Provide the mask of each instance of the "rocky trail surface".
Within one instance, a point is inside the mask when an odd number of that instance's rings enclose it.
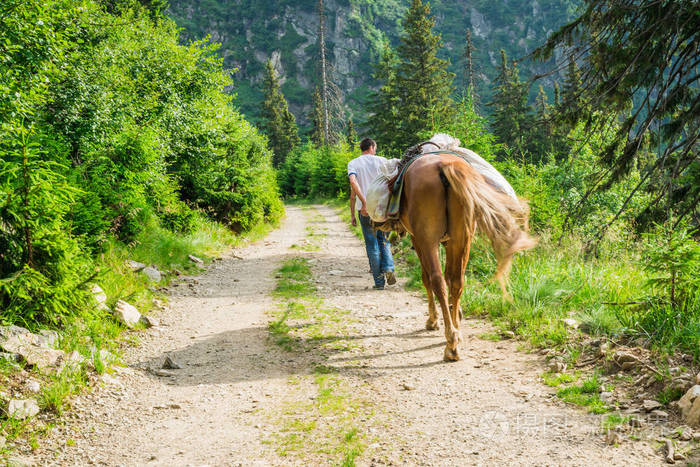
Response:
[[[478,337],[492,330],[479,320],[463,320],[462,361],[443,363],[443,331],[424,331],[427,305],[421,294],[404,290],[400,283],[383,291],[372,291],[364,247],[333,210],[325,206],[291,207],[282,226],[270,235],[213,264],[200,275],[170,286],[170,308],[159,316],[162,325],[139,333],[140,344],[125,349],[125,368],[104,379],[102,386],[74,401],[72,410],[32,461],[40,465],[341,465],[497,465],[657,465],[663,459],[648,442],[624,440],[620,445],[608,445],[601,431],[601,418],[559,402],[539,378],[545,367],[542,357],[518,351],[517,341],[491,341]],[[274,295],[279,266],[294,258],[305,258],[313,273],[314,297],[302,303]],[[272,336],[268,326],[285,309],[310,309]],[[161,369],[168,355],[174,368]]]

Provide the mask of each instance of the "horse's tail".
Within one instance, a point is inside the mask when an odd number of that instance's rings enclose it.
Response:
[[[470,231],[475,223],[480,231],[488,237],[495,251],[498,262],[497,270],[494,278],[499,284],[503,293],[504,297],[509,297],[505,287],[512,264],[513,255],[520,251],[531,249],[537,244],[537,240],[531,237],[527,232],[528,228],[529,208],[527,201],[515,199],[498,191],[487,182],[483,177],[464,161],[458,160],[451,160],[442,162],[442,170],[451,188],[450,192],[457,196],[465,211],[464,220],[467,224],[467,231]]]

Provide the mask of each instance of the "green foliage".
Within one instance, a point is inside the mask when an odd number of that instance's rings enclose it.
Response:
[[[634,170],[643,169],[644,175],[631,193],[643,188],[656,196],[637,220],[645,227],[664,222],[671,217],[697,217],[700,200],[700,165],[697,158],[699,129],[697,116],[700,108],[700,94],[697,71],[700,50],[697,46],[698,26],[698,10],[696,2],[684,0],[672,0],[661,3],[639,1],[587,0],[576,19],[549,37],[546,43],[535,52],[536,57],[547,59],[563,46],[571,64],[567,81],[571,85],[564,89],[561,113],[565,119],[575,122],[585,122],[589,133],[596,133],[601,125],[593,115],[603,108],[610,117],[607,121],[621,120],[610,143],[598,155],[609,170],[591,188],[602,192]],[[610,224],[606,224],[600,227],[600,238]],[[664,198],[668,199],[665,207],[658,202]],[[658,153],[650,157],[648,147]]]
[[[505,147],[514,150],[508,155],[515,156],[521,156],[526,152],[528,143],[527,139],[527,133],[531,125],[532,117],[530,109],[527,103],[529,88],[528,84],[521,82],[516,62],[514,62],[509,66],[505,51],[501,50],[501,59],[499,73],[495,81],[496,85],[492,102],[488,105],[492,108],[493,122],[493,130],[500,142],[504,143]],[[506,154],[502,151],[501,158]]]
[[[232,99],[222,91],[232,83],[213,46],[205,41],[180,45],[176,25],[160,16],[164,3],[159,1],[34,0],[9,2],[0,17],[0,143],[0,305],[3,323],[16,322],[33,328],[39,323],[61,326],[86,305],[86,282],[94,279],[104,254],[121,242],[135,244],[155,235],[175,250],[146,255],[149,260],[161,254],[183,257],[179,248],[193,248],[192,243],[172,241],[177,234],[196,233],[205,224],[197,210],[237,231],[249,231],[262,222],[274,222],[281,217],[282,209],[266,139],[234,109]],[[124,291],[112,290],[109,296],[118,296]]]
[[[284,196],[301,198],[312,197],[334,198],[340,193],[347,193],[349,188],[347,176],[347,163],[357,156],[345,145],[317,147],[308,142],[291,153],[278,172],[278,177],[281,190]]]
[[[376,104],[379,108],[372,119],[373,131],[377,131],[376,138],[381,145],[398,151],[418,143],[419,135],[432,127],[436,120],[446,121],[454,114],[453,102],[450,97],[454,75],[447,71],[449,62],[437,56],[442,45],[441,37],[433,32],[435,21],[430,15],[430,7],[419,0],[413,0],[403,22],[404,32],[394,60],[391,52],[386,50],[375,75],[384,81],[376,97]]]

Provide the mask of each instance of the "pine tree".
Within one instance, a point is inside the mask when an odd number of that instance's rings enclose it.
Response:
[[[698,157],[700,99],[698,95],[698,65],[700,58],[698,43],[698,6],[696,1],[681,0],[620,2],[613,0],[586,0],[579,17],[550,36],[545,44],[533,54],[536,58],[549,59],[555,51],[564,49],[570,58],[578,61],[582,83],[575,107],[562,109],[577,121],[586,122],[589,133],[598,131],[600,125],[588,125],[603,109],[612,122],[621,118],[623,123],[617,126],[615,137],[600,153],[600,160],[607,166],[609,175],[600,179],[590,190],[605,191],[637,167],[644,166],[643,177],[630,192],[622,208],[598,233],[599,240],[609,227],[629,206],[635,192],[645,188],[654,194],[648,208],[659,206],[661,197],[667,197],[667,205],[674,207],[661,212],[655,221],[661,221],[675,212],[677,224],[685,217],[700,218],[700,163]],[[654,144],[657,158],[648,158],[648,143]]]
[[[280,83],[271,61],[267,60],[265,76],[263,82],[264,99],[261,110],[262,123],[261,128],[268,137],[273,154],[273,165],[278,166],[283,162],[287,155],[300,141],[295,116],[289,111],[287,102],[280,89]]]
[[[402,146],[396,139],[399,126],[399,99],[396,82],[396,69],[398,61],[395,53],[387,41],[383,46],[382,54],[379,61],[375,66],[374,78],[382,84],[379,90],[371,96],[368,106],[371,114],[368,120],[368,125],[371,130],[373,138],[377,140],[379,146],[387,153],[392,152],[393,148],[401,148]]]
[[[432,32],[435,22],[430,15],[429,4],[425,4],[420,0],[412,0],[403,23],[404,32],[397,50],[398,54],[398,62],[395,75],[395,91],[398,97],[398,106],[401,110],[399,127],[396,136],[396,143],[401,147],[407,147],[419,142],[426,132],[433,128],[437,121],[448,121],[454,114],[454,103],[450,97],[454,75],[448,72],[449,61],[436,57],[442,45],[441,36]]]
[[[358,136],[354,126],[354,123],[351,117],[348,121],[346,131],[346,141],[349,147],[352,149],[356,146]]]
[[[531,109],[527,103],[528,85],[520,81],[517,63],[513,62],[509,67],[505,51],[501,49],[501,63],[496,81],[496,88],[492,102],[488,105],[492,108],[493,122],[493,130],[498,139],[508,147],[515,150],[517,155],[522,155],[525,151],[526,132],[529,130],[531,118]]]
[[[318,146],[325,146],[325,135],[323,122],[324,122],[322,98],[318,87],[316,87],[312,97],[313,106],[310,120],[312,121],[312,131],[310,137],[312,142]]]

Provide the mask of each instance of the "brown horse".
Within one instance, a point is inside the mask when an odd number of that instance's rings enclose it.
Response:
[[[434,154],[421,157],[406,170],[400,210],[400,220],[411,236],[414,247],[421,263],[423,283],[427,292],[429,304],[429,317],[425,327],[430,330],[439,329],[438,319],[434,300],[436,296],[442,310],[447,343],[443,358],[448,361],[455,361],[459,359],[458,347],[461,340],[460,323],[460,299],[463,291],[465,270],[469,257],[470,245],[477,228],[490,239],[498,260],[495,278],[500,284],[504,297],[507,297],[506,284],[514,253],[535,247],[536,241],[527,234],[528,209],[526,204],[498,191],[464,160],[459,157],[448,154]],[[445,275],[442,274],[438,250],[440,242],[445,246],[446,254]],[[449,304],[447,291],[449,287]]]

